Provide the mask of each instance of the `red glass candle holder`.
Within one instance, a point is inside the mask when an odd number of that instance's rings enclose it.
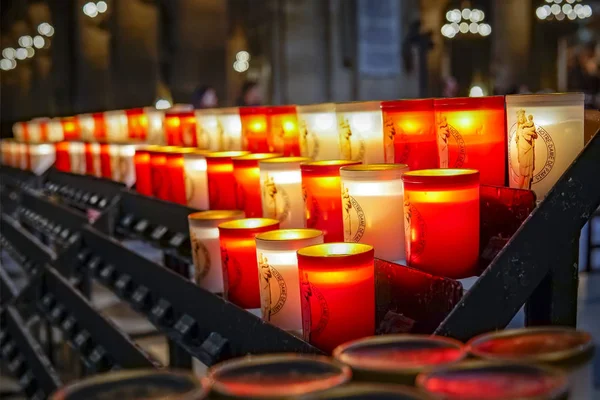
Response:
[[[301,165],[303,195],[305,204],[306,217],[307,227],[321,230],[324,232],[325,242],[344,242],[343,219],[341,192],[340,167],[360,164],[360,161],[336,160],[329,160],[306,163]]]
[[[134,159],[136,178],[136,189],[138,193],[147,196],[152,196],[152,182],[150,166],[150,150],[157,148],[159,146],[149,146],[136,149]]]
[[[236,193],[235,182],[233,172],[233,165],[232,158],[239,157],[249,153],[246,151],[228,151],[224,152],[212,152],[206,154],[208,187],[209,193],[209,203],[210,209],[216,209],[225,210],[236,209]]]
[[[372,246],[356,243],[329,243],[306,247],[298,251],[298,260],[304,339],[324,351],[330,352],[341,343],[375,334],[375,293],[374,270],[374,252]]]
[[[232,159],[233,165],[233,172],[236,190],[236,208],[240,210],[244,210],[246,217],[251,218],[263,216],[262,207],[262,200],[260,182],[260,178],[259,161],[266,159],[280,157],[282,154],[274,153],[255,153],[237,157]]]
[[[239,110],[242,127],[242,149],[255,153],[264,153],[271,152],[268,140],[268,107],[241,107]]]
[[[105,117],[105,113],[93,113],[92,116],[94,123],[93,133],[93,137],[98,141],[105,141],[107,138],[107,131]]]
[[[134,140],[146,140],[148,135],[148,119],[145,113],[143,108],[132,109],[126,110],[127,120],[128,134],[128,138]]]
[[[406,257],[408,265],[436,275],[454,278],[465,278],[476,274],[479,254],[480,204],[479,172],[475,170],[461,169],[436,169],[406,172],[403,176],[405,196],[404,203],[406,250]]]
[[[56,169],[62,172],[70,172],[71,169],[70,164],[69,146],[69,142],[64,141],[56,143],[56,151],[55,149],[56,158],[55,165]]]
[[[277,106],[275,107],[269,107],[268,130],[268,140],[270,151],[281,153],[285,156],[300,156],[299,130],[297,113],[295,106]]]
[[[185,179],[184,158],[184,154],[193,152],[193,149],[179,148],[166,148],[165,172],[166,180],[162,185],[163,193],[167,197],[159,197],[165,200],[171,201],[183,205],[187,205],[186,186]],[[165,190],[167,186],[169,190]]]
[[[439,161],[437,149],[434,104],[433,99],[414,99],[409,100],[385,101],[381,103],[384,129],[384,142],[385,158],[387,163],[400,163],[407,164],[410,170],[439,168]]]
[[[505,101],[504,96],[494,96],[490,97],[454,98],[435,99],[435,105],[437,140],[440,168],[463,168],[476,169],[480,171],[482,184],[501,186],[505,184],[507,152],[506,141],[506,134]]]
[[[162,199],[167,200],[169,187],[166,175],[166,162],[167,158],[164,146],[157,146],[148,149],[150,157],[150,169],[152,193],[153,196]]]
[[[79,140],[81,137],[81,132],[78,121],[76,117],[66,117],[61,119],[61,122],[64,136],[64,140],[68,141],[71,140]]]
[[[279,221],[265,218],[249,218],[225,222],[219,225],[219,235],[223,273],[225,298],[237,305],[246,309],[260,309],[260,292],[258,276],[258,269],[256,251],[256,235],[265,232],[279,229]]]
[[[168,145],[173,146],[197,147],[196,121],[193,109],[185,109],[185,110],[177,109],[170,110],[165,115],[165,122],[164,127]]]
[[[91,176],[102,177],[100,154],[100,144],[96,143],[85,143],[85,150],[86,170],[86,174]]]
[[[108,179],[118,182],[121,178],[120,173],[120,156],[119,145],[104,143],[100,145],[100,164],[102,177]]]

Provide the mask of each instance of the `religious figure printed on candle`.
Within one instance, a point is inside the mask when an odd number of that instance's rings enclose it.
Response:
[[[321,209],[318,202],[316,198],[309,193],[303,182],[302,186],[303,198],[305,206],[305,215],[307,228],[316,228],[317,225],[321,216]]]
[[[405,192],[404,206],[405,224],[406,258],[408,263],[417,262],[425,249],[426,241],[426,227],[425,222],[421,214],[413,204],[411,204],[409,195]]]
[[[340,151],[342,159],[357,161],[363,161],[365,156],[366,148],[364,140],[360,134],[354,133],[348,119],[342,115],[338,117]]]
[[[534,116],[531,114],[527,115],[526,110],[519,108],[516,112],[517,117],[516,122],[511,128],[509,134],[509,148],[510,186],[518,188],[531,190],[533,185],[543,180],[550,172],[555,164],[556,154],[555,145],[549,133],[541,126],[535,124]]]
[[[300,153],[302,157],[308,157],[314,161],[319,153],[320,146],[318,136],[309,130],[307,122],[305,119],[299,119],[299,139]]]
[[[275,184],[273,177],[272,177],[267,174],[263,187],[262,196],[263,205],[266,205],[266,211],[264,217],[267,218],[277,219],[281,222],[286,221],[290,213],[291,204],[290,203],[290,199],[286,191],[280,186]]]
[[[225,297],[227,298],[228,292],[234,292],[239,284],[241,279],[241,270],[239,262],[235,258],[231,258],[228,253],[228,251],[225,247],[221,247],[221,257],[223,273],[223,277]]]
[[[366,227],[366,218],[362,208],[356,199],[349,194],[348,188],[345,188],[342,184],[342,207],[343,209],[344,241],[358,243],[364,234]]]
[[[281,274],[274,268],[270,265],[267,257],[262,253],[258,253],[258,264],[260,283],[261,309],[263,320],[270,321],[272,316],[276,315],[283,307],[287,299],[287,286]]]
[[[394,124],[394,120],[388,120],[384,126],[384,141],[385,163],[394,163],[395,157],[395,146],[394,148],[397,133]],[[399,128],[400,132],[403,129]]]
[[[195,271],[195,282],[199,283],[206,277],[210,270],[211,265],[211,261],[210,254],[208,250],[202,241],[192,232],[191,240],[192,248],[192,254],[194,263]]]
[[[329,308],[326,300],[320,290],[315,286],[311,284],[308,278],[308,274],[305,272],[301,275],[300,284],[301,305],[302,313],[302,322],[303,336],[304,340],[309,342],[321,333],[325,328],[329,321]]]
[[[438,154],[439,156],[440,168],[461,168],[465,163],[467,157],[465,142],[459,131],[449,124],[446,116],[442,115],[438,122],[437,132]],[[484,129],[481,126],[478,130]]]
[[[194,147],[197,145],[196,140],[196,127],[195,123],[191,124],[183,119],[185,118],[180,118],[180,126],[183,145],[189,147]]]

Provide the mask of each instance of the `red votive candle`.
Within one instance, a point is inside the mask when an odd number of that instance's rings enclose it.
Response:
[[[225,151],[223,152],[212,152],[206,154],[208,187],[209,195],[209,203],[210,209],[231,210],[236,208],[236,193],[235,182],[233,172],[233,164],[232,159],[249,153],[246,151]]]
[[[100,146],[98,143],[85,143],[85,156],[86,174],[89,175],[99,177],[101,176]]]
[[[478,170],[460,169],[434,169],[430,170],[409,171],[403,175],[404,187],[404,207],[406,238],[406,257],[408,265],[439,276],[444,276],[456,279],[476,275],[479,252],[480,207],[479,180]]]
[[[242,149],[255,153],[264,153],[271,152],[268,141],[268,107],[241,107],[239,110],[242,127]]]
[[[269,107],[268,128],[268,141],[270,151],[281,152],[285,156],[300,156],[300,151],[299,134],[297,113],[295,106],[277,106],[273,107]]]
[[[262,208],[262,200],[260,182],[259,160],[280,157],[282,154],[274,153],[255,153],[236,157],[232,159],[235,184],[236,189],[235,193],[236,201],[236,208],[244,211],[247,218],[263,217]]]
[[[171,148],[166,151],[165,172],[169,189],[163,193],[167,195],[164,199],[183,205],[187,205],[186,184],[185,179],[184,158],[184,154],[193,152],[193,149],[179,148]],[[164,183],[163,188],[164,190],[165,184]]]
[[[330,352],[341,343],[375,334],[375,294],[374,271],[374,252],[372,246],[358,243],[329,243],[306,247],[298,251],[298,262],[304,339],[324,351]]]
[[[384,140],[385,158],[387,163],[398,163],[407,164],[410,170],[426,169],[439,167],[439,161],[437,149],[434,107],[434,99],[416,99],[408,100],[385,101],[381,103],[384,129]]]
[[[454,98],[435,99],[435,107],[438,151],[441,168],[472,168],[480,171],[482,184],[500,186],[505,185],[505,166],[507,158],[506,135],[505,101],[503,96],[494,96],[490,97]]]
[[[144,141],[147,139],[148,127],[148,119],[145,113],[143,108],[132,109],[126,110],[127,120],[128,134],[128,138],[134,140],[139,140]]]
[[[69,142],[64,141],[56,143],[56,158],[55,165],[56,169],[62,172],[70,172],[71,169],[70,164],[69,146]]]
[[[166,146],[156,146],[148,149],[150,156],[150,169],[152,193],[153,196],[164,200],[168,200],[169,190],[168,178],[166,175],[166,161],[167,159],[165,150]]]
[[[107,138],[107,134],[105,117],[105,113],[93,113],[92,116],[94,122],[93,135],[94,138],[99,141],[105,141]]]
[[[112,180],[117,182],[120,180],[119,157],[120,157],[119,146],[115,144],[110,144],[104,143],[100,145],[100,159],[101,173],[103,178]]]
[[[312,162],[300,165],[302,177],[302,184],[305,207],[307,227],[320,230],[324,232],[325,243],[334,242],[344,242],[343,221],[341,191],[340,168],[345,166],[361,164],[359,161],[338,160],[330,160],[328,161],[322,161]]]
[[[61,119],[62,129],[63,127],[64,140],[68,141],[73,140],[79,140],[81,137],[81,133],[78,121],[76,117],[66,117]]]
[[[225,298],[244,309],[260,309],[260,293],[255,238],[257,234],[279,229],[279,221],[265,218],[250,218],[224,222],[218,226],[223,272]]]
[[[159,146],[148,146],[146,147],[137,148],[135,152],[134,160],[136,176],[136,189],[138,193],[147,196],[152,196],[152,182],[150,166],[150,150]]]
[[[165,115],[165,131],[167,139],[167,144],[171,146],[184,146],[195,147],[197,146],[196,125],[196,121],[193,109],[188,110],[175,109],[167,111]]]

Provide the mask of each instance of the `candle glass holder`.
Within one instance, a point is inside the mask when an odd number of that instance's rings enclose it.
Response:
[[[268,138],[268,107],[240,107],[239,111],[242,129],[242,148],[253,153],[263,153],[274,152],[270,148]]]
[[[166,145],[166,139],[164,130],[163,125],[164,125],[165,113],[163,110],[159,110],[153,107],[144,107],[144,113],[146,116],[148,122],[147,131],[147,143],[153,145]]]
[[[541,201],[583,149],[584,145],[584,93],[570,93],[568,94],[531,95],[512,95],[506,97],[507,118],[509,174],[509,187],[532,190],[536,193],[537,200]]]
[[[64,140],[64,133],[62,128],[62,124],[59,118],[52,118],[47,122],[48,130],[48,140],[51,142],[59,142]]]
[[[490,97],[454,98],[435,99],[434,103],[435,107],[437,140],[440,168],[469,169],[476,169],[480,171],[482,184],[498,186],[505,186],[506,155],[505,104],[504,96],[492,96]]]
[[[406,222],[406,258],[408,265],[436,275],[457,279],[476,275],[479,255],[480,203],[479,172],[475,170],[461,169],[436,169],[406,172],[403,177],[405,194],[404,211]]]
[[[281,153],[285,156],[300,156],[299,132],[297,115],[295,106],[276,106],[268,108],[268,142],[270,151]]]
[[[201,150],[195,150],[185,153],[183,156],[184,164],[185,184],[187,203],[188,206],[201,210],[209,210],[209,194],[208,189],[207,166],[206,155],[209,151]]]
[[[226,152],[211,152],[206,154],[208,184],[209,204],[211,209],[236,209],[236,197],[235,182],[233,172],[233,164],[232,159],[249,153],[246,151],[228,151]]]
[[[61,119],[62,128],[64,137],[64,140],[68,141],[72,141],[81,140],[81,132],[80,127],[78,121],[76,117],[65,117]],[[26,133],[26,131],[23,132]]]
[[[28,122],[28,129],[30,141],[34,143],[43,143],[52,142],[55,140],[51,140],[49,133],[49,118],[35,118]]]
[[[114,110],[112,111],[108,111],[104,113],[104,118],[106,131],[106,138],[105,140],[111,143],[124,143],[128,141],[128,125],[127,116],[124,110]]]
[[[166,171],[166,157],[165,146],[157,146],[148,149],[150,156],[150,171],[151,177],[152,195],[160,199],[168,199],[168,182],[164,182],[167,180]]]
[[[27,125],[25,122],[17,122],[12,125],[12,129],[13,137],[19,142],[28,142],[29,140]]]
[[[379,102],[355,102],[353,103],[344,103],[336,105],[336,110],[341,158],[347,160],[360,161],[365,164],[381,163],[385,162],[384,149],[384,137],[383,130],[382,115]]]
[[[18,167],[21,169],[26,170],[30,170],[31,168],[31,161],[29,149],[29,145],[26,143],[18,143],[18,147],[19,157],[20,162]]]
[[[55,165],[56,169],[62,172],[71,172],[70,162],[70,158],[69,153],[70,142],[62,141],[55,144],[55,156],[56,154]],[[14,161],[14,155],[13,158]]]
[[[192,253],[194,264],[194,276],[196,284],[209,291],[220,295],[224,293],[223,280],[223,270],[221,262],[221,253],[219,239],[219,232],[218,225],[224,222],[245,218],[243,211],[235,210],[216,210],[212,211],[203,211],[191,214],[188,216]]]
[[[193,153],[194,150],[189,148],[169,147],[163,149],[166,155],[164,177],[166,178],[162,185],[162,193],[163,199],[183,205],[187,205],[186,179],[184,165],[184,155],[187,154]]]
[[[136,184],[136,174],[135,157],[136,149],[139,145],[128,144],[124,144],[119,146],[119,168],[120,182],[124,183],[126,187],[131,188]]]
[[[113,144],[102,143],[100,146],[100,161],[101,165],[102,177],[108,179],[119,182],[121,178],[120,173],[120,152],[119,145]]]
[[[81,142],[69,142],[69,146],[70,172],[76,174],[85,175],[86,171],[85,145],[85,144]]]
[[[398,163],[407,164],[411,170],[439,168],[439,161],[437,149],[434,104],[433,99],[415,99],[409,100],[385,101],[381,103],[384,131],[384,146],[386,163]]]
[[[302,336],[302,320],[300,300],[300,291],[297,255],[298,250],[305,247],[323,243],[323,232],[315,229],[282,229],[259,234],[256,238],[256,249],[258,269],[262,318],[284,330],[289,331],[298,336]]]
[[[127,125],[128,137],[130,140],[141,141],[145,141],[148,136],[148,119],[145,113],[143,108],[136,108],[134,109],[129,109],[125,111],[127,119]]]
[[[214,151],[225,151],[224,145],[222,145],[224,132],[223,127],[220,123],[216,113],[218,109],[198,109],[194,111],[195,115],[197,139],[197,145],[199,148]]]
[[[136,191],[141,194],[147,196],[152,196],[152,182],[150,166],[150,150],[158,148],[156,146],[149,145],[151,146],[139,147],[136,149],[134,159],[136,179]]]
[[[108,139],[107,134],[107,129],[105,117],[105,113],[92,113],[92,117],[94,121],[93,140],[98,141],[105,141]]]
[[[341,343],[375,334],[375,294],[374,271],[374,252],[372,246],[355,243],[329,243],[306,247],[298,250],[298,260],[302,314],[302,322],[304,339],[324,351],[329,353]]]
[[[95,123],[94,119],[93,114],[81,114],[76,116],[80,128],[81,134],[81,139],[85,142],[91,142],[95,141],[94,133]]]
[[[297,106],[299,129],[299,136],[300,156],[307,157],[314,161],[335,160],[342,158],[336,113],[336,108],[334,103],[323,104],[304,106]]]
[[[281,154],[275,153],[254,153],[232,158],[233,168],[233,174],[235,182],[235,192],[236,208],[244,211],[247,218],[263,217],[262,204],[262,199],[260,179],[259,161],[272,158],[281,157]]]
[[[375,248],[375,257],[390,261],[397,261],[403,259],[405,254],[404,223],[404,215],[403,210],[404,194],[402,175],[408,171],[408,167],[404,164],[374,164],[349,166],[340,168],[344,234],[344,241],[369,244]]]
[[[306,227],[322,230],[324,233],[324,239],[326,243],[331,242],[339,242],[344,241],[343,219],[340,170],[341,167],[361,164],[357,161],[339,160],[331,160],[327,161],[319,161],[306,163],[301,165],[302,185],[305,209]]]
[[[266,218],[249,218],[231,221],[223,223],[218,226],[223,270],[224,290],[225,298],[237,305],[246,309],[255,310],[260,308],[260,296],[255,236],[261,233],[279,229],[279,221]]]
[[[302,163],[309,161],[309,158],[299,157],[280,157],[259,161],[261,194],[263,217],[278,219],[281,223],[281,228],[304,228],[305,224],[304,207],[302,195],[302,181],[300,167]]]
[[[100,144],[96,143],[89,143],[85,143],[86,172],[87,175],[98,177],[102,176],[100,156]]]

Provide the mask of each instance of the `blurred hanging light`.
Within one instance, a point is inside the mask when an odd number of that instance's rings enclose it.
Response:
[[[14,60],[16,53],[15,49],[11,47],[9,47],[4,49],[3,48],[2,55],[3,57],[10,60]]]
[[[590,18],[594,12],[589,4],[584,4],[584,0],[546,0],[546,3],[552,3],[552,5],[547,4],[539,7],[535,10],[536,15],[539,20],[554,21],[562,21],[567,18],[571,21],[578,19],[583,19]]]
[[[36,35],[33,39],[33,46],[39,49],[43,48],[45,44],[45,41],[43,37],[39,35]]]
[[[35,55],[35,51],[32,47],[28,47],[25,49],[27,53],[27,58],[31,58]]]
[[[83,13],[89,17],[94,18],[98,15],[98,11],[97,6],[96,4],[92,2],[87,2],[83,7]]]
[[[29,47],[33,45],[33,41],[32,37],[28,35],[23,35],[25,36],[21,36],[18,40],[18,44],[22,47]]]
[[[172,105],[170,101],[166,99],[161,98],[156,101],[155,106],[156,109],[161,110],[167,109],[172,107]]]
[[[16,58],[19,60],[23,60],[27,58],[28,53],[26,49],[24,48],[18,48],[16,51]]]
[[[488,24],[483,22],[485,18],[485,13],[481,10],[474,8],[465,8],[461,10],[457,9],[453,9],[446,12],[446,19],[447,23],[441,27],[441,32],[444,37],[451,39],[460,34],[471,34],[483,36],[488,36],[491,32],[491,26]]]
[[[470,88],[469,97],[483,97],[484,95],[483,89],[479,86],[475,86],[477,85],[474,86]]]
[[[96,3],[96,7],[98,12],[101,13],[103,13],[107,11],[108,6],[106,2],[104,1],[100,1]]]

